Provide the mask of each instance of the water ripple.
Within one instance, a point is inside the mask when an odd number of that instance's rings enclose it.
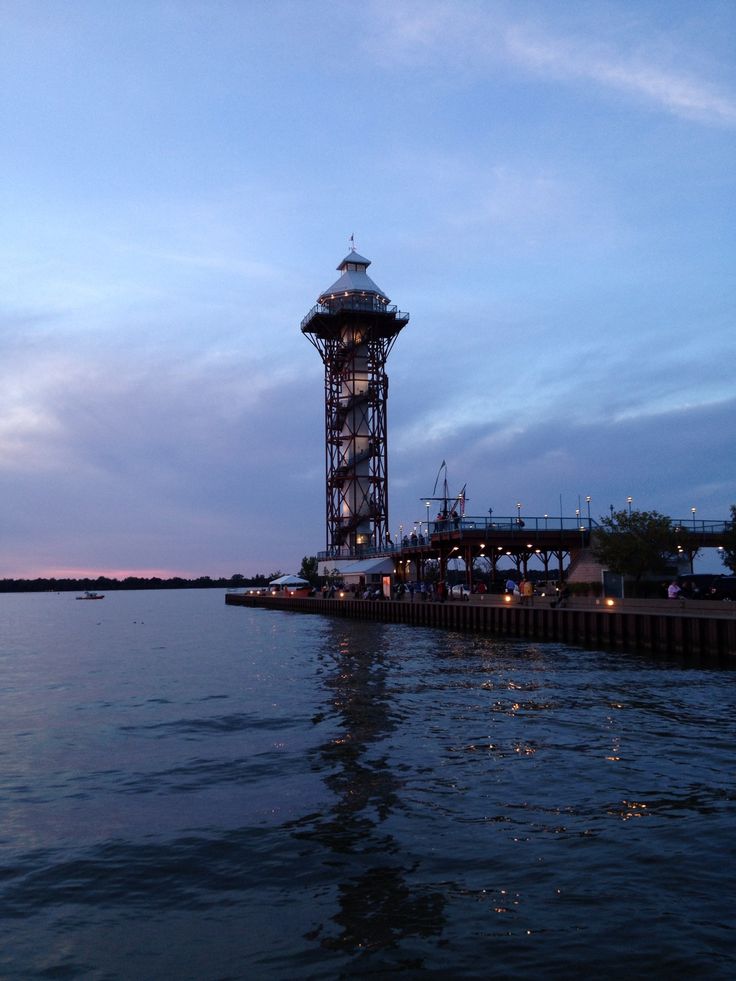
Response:
[[[730,978],[736,973],[732,928],[735,797],[733,779],[736,697],[730,674],[617,653],[492,639],[393,625],[227,608],[214,590],[154,595],[118,594],[94,626],[57,596],[0,598],[18,620],[14,641],[2,650],[4,678],[0,693],[1,767],[0,915],[9,927],[0,954],[0,977],[105,979],[171,977],[181,981],[380,978],[565,978],[599,976]]]
[[[303,719],[263,717],[250,713],[234,713],[228,715],[212,717],[193,717],[161,722],[120,725],[120,731],[159,738],[180,735],[196,735],[212,733],[232,733],[253,730],[286,730],[292,728],[299,728],[303,723]]]

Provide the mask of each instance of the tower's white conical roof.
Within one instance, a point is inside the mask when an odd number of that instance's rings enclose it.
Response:
[[[384,302],[388,303],[388,298],[372,279],[367,274],[366,269],[372,263],[353,249],[342,261],[337,268],[341,273],[341,277],[318,297],[318,302],[322,303],[334,296],[347,294],[373,295],[381,298]]]

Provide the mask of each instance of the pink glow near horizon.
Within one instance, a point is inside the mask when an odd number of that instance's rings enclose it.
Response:
[[[99,577],[122,580],[131,577],[148,579],[153,578],[169,579],[176,577],[187,579],[193,579],[200,578],[201,573],[196,574],[179,570],[153,568],[133,569],[91,569],[68,567],[59,567],[50,569],[19,572],[12,575],[7,575],[3,578],[26,579],[34,579],[38,578],[47,579],[95,579]],[[229,577],[212,576],[210,578],[229,578]]]

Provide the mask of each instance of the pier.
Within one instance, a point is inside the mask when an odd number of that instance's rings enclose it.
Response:
[[[347,598],[297,597],[227,593],[226,604],[363,620],[371,620],[487,635],[591,647],[613,648],[626,652],[643,652],[659,655],[672,655],[736,665],[736,604],[703,601],[574,599],[565,608],[552,608],[547,601],[537,599],[532,607],[503,595],[474,596],[466,601],[436,602],[405,598],[397,600],[366,600]]]
[[[532,560],[544,570],[545,578],[566,579],[565,565],[573,565],[590,548],[592,536],[599,524],[589,516],[553,517],[547,514],[541,516],[509,517],[459,516],[453,519],[418,522],[417,529],[389,545],[376,548],[363,548],[350,552],[340,548],[318,552],[321,569],[340,562],[383,557],[392,558],[396,564],[397,580],[424,580],[426,563],[438,562],[440,579],[446,579],[449,563],[454,560],[462,560],[465,572],[464,580],[468,588],[472,588],[474,563],[479,559],[485,560],[493,578],[505,577],[507,571],[498,567],[499,562],[511,563],[525,575]],[[690,553],[705,548],[718,549],[731,524],[727,520],[699,521],[671,518],[672,526]]]

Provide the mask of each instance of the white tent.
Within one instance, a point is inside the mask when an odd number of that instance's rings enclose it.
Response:
[[[319,574],[326,577],[334,572],[346,579],[350,577],[358,578],[369,576],[377,576],[394,572],[394,561],[390,558],[377,557],[372,559],[360,560],[325,561],[320,563]]]
[[[300,577],[292,575],[284,575],[274,580],[269,583],[269,586],[308,586],[310,585],[308,581]]]

